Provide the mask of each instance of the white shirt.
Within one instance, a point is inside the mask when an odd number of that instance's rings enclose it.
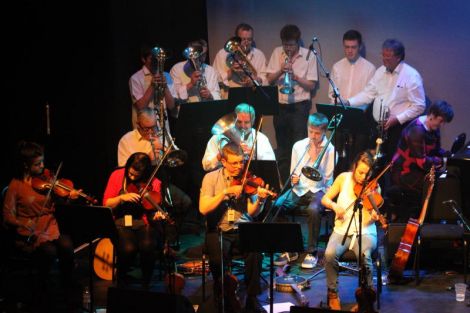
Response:
[[[353,64],[346,58],[344,58],[334,64],[332,68],[331,78],[336,85],[340,94],[343,99],[349,98],[357,94],[364,89],[367,84],[373,76],[376,70],[375,66],[372,63],[360,56]],[[328,95],[331,103],[334,103],[334,97],[332,88],[330,84]]]
[[[383,65],[376,72],[363,91],[349,99],[348,100],[352,106],[373,102],[373,116],[376,121],[380,121],[381,103],[382,105],[382,112],[388,108],[391,114],[396,116],[400,124],[407,122],[415,118],[425,111],[425,94],[422,79],[419,73],[413,68],[402,61],[391,74]]]
[[[144,65],[141,70],[132,75],[129,81],[129,85],[132,102],[133,104],[137,101],[142,98],[152,82],[153,75]],[[166,71],[164,74],[167,84],[168,89],[173,97],[177,97],[174,89],[173,82],[170,76]],[[137,116],[137,110],[134,105],[132,105],[132,122],[133,128],[136,128]],[[148,104],[148,108],[154,108],[153,96]],[[166,110],[166,103],[163,99],[165,108]]]
[[[202,165],[205,171],[211,171],[221,166],[222,165],[217,158],[218,153],[221,149],[219,142],[222,135],[213,135],[208,142],[206,148],[202,161]],[[271,145],[267,136],[260,132],[258,132],[257,141],[257,145],[256,149],[255,160],[275,160],[275,155]],[[255,132],[256,131],[252,128],[250,135],[246,141],[253,143],[252,137]]]
[[[331,186],[333,182],[333,173],[335,164],[334,147],[330,142],[318,167],[318,169],[322,175],[322,180],[317,182],[310,179],[301,174],[301,171],[304,166],[312,166],[316,160],[311,160],[311,159],[307,150],[311,140],[307,137],[295,143],[292,150],[291,167],[290,169],[291,173],[295,170],[294,174],[300,176],[299,182],[293,186],[293,190],[297,196],[302,196],[309,191],[315,193],[321,190],[325,192],[327,187]],[[325,147],[328,139],[324,138],[321,144],[321,148]]]
[[[227,58],[230,54],[223,49],[221,49],[217,54],[214,60],[213,65],[214,69],[218,72],[220,82],[229,87],[243,87],[239,84],[240,78],[237,73],[233,73],[231,78],[229,81],[227,73],[230,67],[227,64]],[[260,50],[256,48],[251,48],[250,52],[246,55],[247,58],[256,70],[258,75],[262,80],[262,84],[265,85],[267,84],[267,80],[265,75],[266,69],[266,59],[264,53]]]
[[[136,152],[142,152],[148,154],[153,153],[152,147],[150,142],[141,136],[141,135],[136,128],[123,136],[120,140],[118,146],[118,166],[120,167],[124,166],[130,156],[131,155]]]
[[[317,67],[316,56],[312,53],[310,54],[308,62],[306,59],[308,53],[308,49],[300,47],[297,55],[294,59],[293,66],[292,64],[293,72],[298,76],[304,78],[310,81],[318,81]],[[295,81],[293,81],[294,92],[290,95],[279,93],[279,102],[283,104],[300,102],[302,101],[311,99],[311,91],[303,88]],[[285,63],[285,60],[287,56],[282,46],[274,48],[266,72],[269,73],[275,73],[282,69]],[[285,74],[282,74],[279,78],[277,83],[278,91],[283,84]]]
[[[199,92],[196,86],[187,91],[186,85],[192,80],[184,71],[184,67],[187,61],[183,61],[174,65],[170,71],[171,78],[173,79],[174,84],[174,88],[179,99],[184,100],[188,102],[200,102]],[[204,73],[203,74],[205,78],[207,83],[207,87],[211,94],[214,100],[219,100],[221,99],[217,73],[214,68],[207,64],[203,64],[202,67]]]
[[[350,220],[354,210],[354,203],[357,197],[355,196],[354,189],[354,182],[352,176],[352,172],[341,173],[345,178],[342,184],[340,192],[337,199],[337,204],[341,207],[346,210],[343,220],[335,219],[334,233],[335,232],[341,235],[345,234]],[[377,232],[375,223],[370,223],[370,213],[365,209],[363,209],[363,223],[362,234],[376,235]],[[354,215],[354,219],[349,230],[348,235],[357,234],[359,233],[359,211]]]

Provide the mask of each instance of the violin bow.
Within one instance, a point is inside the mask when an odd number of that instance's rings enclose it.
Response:
[[[161,166],[165,160],[167,156],[172,150],[172,149],[174,146],[172,142],[171,141],[170,146],[169,146],[160,160],[159,164],[157,165],[152,173],[149,178],[146,184],[142,189],[140,192],[140,196],[143,197],[144,195],[151,183],[153,178],[154,178],[158,171]]]
[[[256,133],[255,133],[252,147],[246,166],[244,170],[244,173],[242,177],[242,187],[244,187],[246,183],[247,176],[249,167],[251,163],[257,143],[257,139],[259,131],[261,127],[263,120],[263,114],[262,116],[261,114],[259,123],[256,129]]]

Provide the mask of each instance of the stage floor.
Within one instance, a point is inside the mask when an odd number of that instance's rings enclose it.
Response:
[[[380,312],[425,312],[429,313],[456,312],[470,312],[470,291],[467,290],[466,302],[456,302],[455,293],[451,287],[457,282],[463,282],[463,275],[456,272],[457,266],[451,266],[447,269],[425,269],[422,274],[424,276],[420,285],[416,286],[414,281],[404,285],[384,285],[380,299]],[[197,308],[197,312],[206,313],[216,312],[212,294],[212,279],[209,274],[206,290],[206,300],[202,301],[201,276],[187,276],[183,294]],[[355,291],[358,285],[358,276],[349,270],[341,271],[339,279],[339,291],[343,310],[350,310],[355,303]],[[311,286],[303,292],[308,299],[310,307],[318,307],[326,301],[326,279],[325,272],[321,272],[311,280]],[[204,238],[204,234],[186,234],[181,236],[181,248],[178,254],[180,262],[199,256]],[[105,312],[107,304],[107,293],[108,287],[112,286],[112,282],[94,277],[95,301],[98,312]],[[77,271],[82,285],[86,285],[88,281],[88,251],[85,249],[77,254]],[[29,287],[23,275],[12,282],[7,286],[9,294],[17,289],[19,302]],[[299,301],[295,294],[274,291],[274,303],[289,302],[297,306]],[[306,272],[300,269],[300,260],[292,264],[291,273],[307,278],[318,271],[322,270],[321,261],[314,270]],[[150,292],[165,292],[166,288],[159,276],[159,269],[157,264],[153,277]],[[56,295],[60,299],[51,304],[50,312],[83,312],[79,309],[71,310],[64,309],[61,290],[57,290]],[[263,281],[262,286],[264,290],[259,299],[262,304],[268,304],[268,285]],[[263,263],[263,277],[269,282],[269,258],[265,257]],[[144,291],[138,282],[139,271],[135,270],[130,274],[136,277],[135,283],[131,283],[130,288]],[[32,312],[27,307],[21,306],[15,312]],[[245,295],[243,283],[241,283],[240,294],[243,301]],[[237,277],[243,281],[243,271],[236,271]],[[81,292],[77,292],[75,302],[80,303]],[[163,312],[158,308],[149,308],[148,312]],[[376,276],[374,272],[374,284],[376,284]],[[3,308],[0,312],[9,312]],[[386,277],[386,271],[382,276]],[[4,298],[1,304],[4,305]]]

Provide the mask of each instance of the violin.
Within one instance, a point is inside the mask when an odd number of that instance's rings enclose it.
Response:
[[[74,190],[74,186],[72,181],[68,179],[61,178],[56,180],[54,185],[54,177],[48,169],[44,169],[43,173],[41,175],[32,177],[31,186],[37,191],[41,193],[46,192],[52,189],[55,195],[62,198],[69,197],[70,193]],[[98,201],[92,197],[80,191],[79,190],[78,195],[84,198],[88,202],[92,204],[97,204]]]
[[[243,192],[248,195],[253,195],[257,193],[258,186],[259,187],[264,188],[266,185],[263,179],[262,178],[255,175],[251,174],[251,172],[247,172],[247,173],[244,185],[243,183],[243,179],[241,178],[235,178],[232,182],[231,186],[243,185]],[[275,192],[268,190],[268,194],[271,196],[276,197],[277,195]]]
[[[169,216],[168,212],[167,212],[161,208],[162,200],[162,196],[159,192],[151,190],[151,184],[144,185],[143,183],[130,183],[126,189],[128,193],[136,193],[140,195],[140,202],[142,206],[145,210],[152,211],[157,211],[169,224],[174,224],[174,220]],[[153,219],[156,220],[162,218],[156,214],[155,214]]]

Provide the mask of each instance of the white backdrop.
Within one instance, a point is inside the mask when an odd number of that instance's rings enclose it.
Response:
[[[207,0],[209,45],[211,61],[229,37],[233,36],[235,26],[243,21],[254,27],[256,44],[265,54],[268,61],[274,47],[279,46],[281,42],[279,36],[280,29],[287,24],[296,24],[301,30],[305,46],[309,45],[314,34],[319,38],[322,50],[323,60],[328,70],[337,61],[343,57],[342,44],[342,34],[349,29],[356,29],[362,33],[366,50],[366,58],[378,67],[382,64],[380,55],[382,42],[388,38],[396,38],[404,43],[406,51],[405,61],[418,70],[423,78],[427,97],[431,100],[444,99],[453,105],[456,114],[454,120],[442,130],[443,147],[449,150],[454,138],[460,133],[465,131],[470,138],[470,107],[469,103],[470,85],[470,1],[448,0],[433,1],[423,0],[396,0],[392,1],[372,0],[359,1],[355,0],[291,0],[287,1],[271,0]],[[328,81],[320,76],[320,86],[312,102],[327,102]],[[264,129],[272,141],[274,139],[272,125],[267,125]]]

